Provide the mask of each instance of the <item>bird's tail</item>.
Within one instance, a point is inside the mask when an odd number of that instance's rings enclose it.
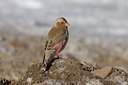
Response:
[[[43,55],[43,61],[42,62],[44,66],[45,58],[45,52]]]
[[[51,54],[47,61],[45,65],[45,69],[46,71],[49,70],[52,65],[52,64],[54,60],[54,54],[52,52]]]
[[[51,67],[54,60],[55,52],[55,48],[52,53],[50,55],[47,61],[46,60],[45,69],[46,71]],[[45,56],[45,55],[44,54],[44,56]]]

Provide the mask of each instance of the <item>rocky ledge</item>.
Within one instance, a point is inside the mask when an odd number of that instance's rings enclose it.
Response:
[[[80,62],[69,59],[67,60],[55,60],[55,61],[49,70],[50,71],[44,72],[44,68],[42,64],[43,63],[39,63],[31,65],[28,69],[26,73],[23,78],[18,81],[13,81],[9,84],[12,85],[128,85],[128,74],[125,70],[117,68],[111,66],[101,67],[96,66],[98,65],[92,66],[94,65],[88,64],[87,63],[81,64]]]

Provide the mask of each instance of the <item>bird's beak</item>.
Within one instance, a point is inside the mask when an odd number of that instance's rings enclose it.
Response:
[[[70,26],[70,24],[68,22],[64,25],[66,26]]]

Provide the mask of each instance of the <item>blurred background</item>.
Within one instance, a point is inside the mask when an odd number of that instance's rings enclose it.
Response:
[[[66,49],[62,52],[63,56],[73,56],[80,60],[82,60],[92,64],[96,64],[100,66],[105,66],[110,65],[122,68],[128,70],[128,0],[69,0],[53,0],[55,1],[49,0],[1,0],[0,3],[0,77],[11,79],[17,79],[21,77],[27,69],[28,66],[34,63],[41,62],[42,60],[42,56],[45,39],[49,30],[51,29],[56,18],[61,17],[65,17],[70,24],[69,30],[70,38],[68,43]]]

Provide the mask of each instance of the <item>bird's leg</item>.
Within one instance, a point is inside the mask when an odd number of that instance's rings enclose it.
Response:
[[[56,59],[64,59],[61,57],[57,54],[55,58]]]
[[[64,58],[60,57],[57,53],[57,57],[58,59],[62,59]]]
[[[64,61],[62,55],[58,55],[57,53],[57,58],[55,59],[59,59],[59,63],[60,63]]]
[[[61,58],[60,57],[57,53],[57,58]]]
[[[57,58],[55,59],[60,59],[60,57],[57,53]]]

